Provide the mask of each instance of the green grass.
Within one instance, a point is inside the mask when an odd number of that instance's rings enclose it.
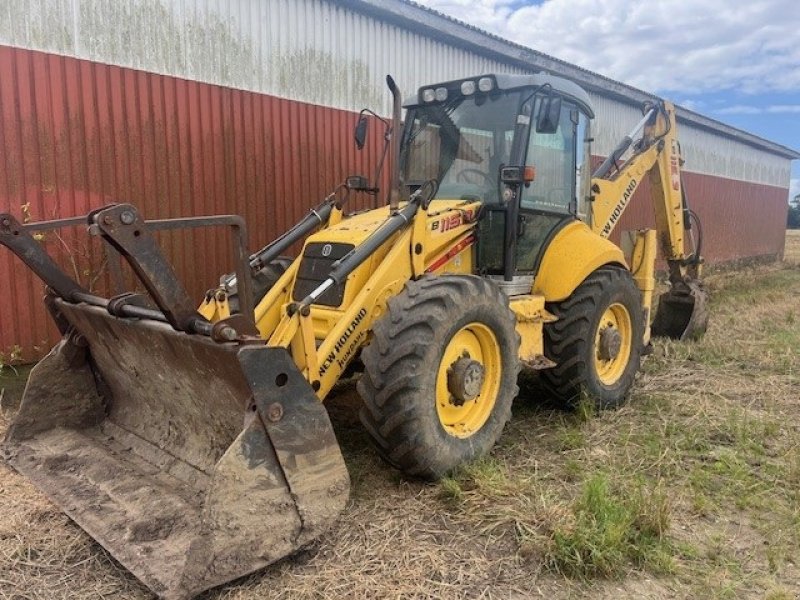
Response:
[[[800,558],[800,377],[800,310],[795,300],[800,294],[800,269],[795,267],[750,269],[744,276],[724,272],[711,278],[712,320],[708,335],[695,342],[656,341],[656,353],[646,360],[629,405],[620,410],[598,413],[585,401],[569,412],[537,403],[538,393],[531,393],[516,410],[505,436],[491,457],[463,469],[439,485],[439,500],[459,521],[484,531],[513,533],[520,556],[557,576],[575,580],[588,597],[605,579],[624,580],[632,573],[644,572],[688,597],[729,598],[782,596],[798,582],[789,575]]]
[[[670,522],[670,507],[663,489],[657,485],[653,487],[642,482],[613,491],[611,481],[607,475],[601,473],[594,475],[583,484],[582,493],[572,507],[575,522],[555,529],[545,557],[545,564],[552,570],[564,575],[583,579],[591,577],[619,577],[633,566],[657,573],[666,573],[673,569],[672,557],[675,550],[666,537]]]

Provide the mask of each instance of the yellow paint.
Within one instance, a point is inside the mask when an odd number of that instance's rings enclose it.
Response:
[[[216,322],[230,317],[230,308],[227,295],[224,290],[219,289],[207,295],[203,302],[197,310],[203,317],[212,322]]]
[[[625,306],[619,303],[614,303],[608,307],[600,319],[595,336],[594,353],[594,364],[597,375],[601,382],[607,386],[612,386],[617,383],[622,376],[629,363],[633,341],[633,331],[631,317]],[[610,333],[617,335],[620,342],[619,351],[613,356],[603,356],[601,349],[601,338]]]
[[[591,204],[591,220],[593,230],[600,235],[607,238],[612,232],[630,203],[636,190],[658,159],[659,153],[656,146],[651,146],[648,150],[634,158],[623,166],[621,172],[612,179],[592,179],[592,185],[595,189],[594,198]]]
[[[633,234],[633,242],[630,263],[634,280],[642,295],[642,303],[644,314],[645,331],[643,341],[646,345],[650,340],[650,318],[653,294],[655,286],[656,231],[649,229],[644,229],[629,233]]]
[[[334,205],[328,218],[327,226],[332,227],[339,224],[343,220],[344,216],[343,209],[335,205]]]
[[[680,154],[674,105],[664,101],[664,112],[659,111],[655,122],[644,127],[642,144],[621,166],[619,172],[608,179],[591,179],[594,192],[591,210],[591,227],[601,236],[608,237],[629,204],[633,194],[645,177],[649,178],[656,228],[664,257],[668,262],[672,279],[699,278],[701,274],[701,265],[684,266],[681,262],[689,256],[685,249],[684,214],[682,208],[682,189],[681,170],[684,161]]]
[[[447,273],[454,274],[473,274],[474,256],[475,244],[474,241],[431,272],[435,274],[443,274]],[[427,268],[444,258],[451,248],[460,243],[472,234],[472,230],[467,232],[459,238],[452,241],[451,245],[442,252],[426,262]]]
[[[305,317],[292,310],[292,293],[302,258],[297,258],[254,310],[258,330],[269,346],[286,348],[321,400],[325,398],[346,367],[370,339],[374,322],[386,315],[389,300],[401,292],[407,281],[423,276],[426,272],[472,274],[475,270],[475,246],[473,242],[450,257],[451,250],[474,235],[480,203],[472,200],[440,199],[419,210],[411,223],[381,246],[348,277],[340,306],[311,306]],[[681,207],[680,159],[673,105],[665,103],[666,115],[660,114],[654,124],[645,127],[643,140],[630,158],[612,178],[592,181],[594,192],[589,224],[578,221],[566,225],[553,237],[545,251],[530,294],[512,298],[510,305],[516,316],[516,329],[521,339],[519,357],[524,363],[537,369],[553,365],[544,356],[543,326],[556,318],[545,309],[545,303],[565,301],[592,272],[606,265],[629,266],[641,295],[646,318],[651,310],[657,237],[655,231],[641,230],[630,238],[629,262],[621,248],[607,240],[644,177],[650,178],[660,240],[673,270],[688,271],[683,265],[683,214]],[[500,384],[501,364],[497,341],[488,327],[474,322],[460,329],[452,338],[437,369],[436,407],[441,424],[450,435],[467,438],[482,428],[491,413]],[[595,367],[601,380],[610,386],[624,373],[634,342],[631,316],[621,304],[614,304],[605,312],[595,337]],[[357,247],[386,222],[391,210],[386,206],[347,216],[334,207],[329,218],[305,243],[346,243]],[[446,374],[465,354],[485,367],[486,374],[478,398],[453,403]],[[226,295],[221,290],[207,298],[198,311],[215,322],[231,315]],[[613,356],[600,356],[598,348],[604,330],[620,335],[622,348]],[[649,326],[645,326],[644,343],[649,339]]]
[[[279,286],[287,286],[284,291],[271,292],[257,308],[256,315],[263,317],[258,323],[262,335],[269,338],[269,345],[289,348],[296,363],[312,382],[318,372],[320,384],[317,395],[323,399],[340,377],[347,365],[367,341],[374,321],[385,314],[387,301],[401,291],[406,281],[423,272],[431,263],[473,232],[475,225],[473,219],[479,206],[477,202],[457,200],[436,200],[431,203],[427,211],[420,209],[408,227],[391,238],[348,277],[342,302],[339,307],[311,306],[310,319],[316,344],[317,367],[312,366],[306,351],[310,344],[300,339],[308,335],[298,323],[298,317],[286,315],[286,306],[290,301],[288,290],[293,286],[299,263],[298,259],[279,281]],[[349,216],[309,236],[305,243],[363,243],[389,216],[388,206]],[[472,246],[461,251],[438,271],[472,273]],[[417,243],[421,244],[422,251],[419,255],[414,251]]]
[[[305,367],[308,381],[313,384],[319,377],[319,368],[317,351],[312,322],[310,316],[303,316],[301,313],[299,320],[300,339],[302,343],[303,360]]]
[[[492,412],[499,392],[502,373],[502,358],[499,345],[495,335],[487,326],[481,323],[474,322],[466,325],[454,334],[445,349],[437,371],[435,399],[437,412],[441,425],[448,434],[460,438],[468,438],[478,432],[485,424]],[[478,395],[471,399],[458,400],[451,392],[448,385],[449,374],[459,360],[475,361],[483,368],[483,378]]]
[[[255,308],[255,318],[257,327],[261,336],[267,340],[272,335],[285,312],[285,306],[290,300],[290,293],[293,286],[295,277],[300,261],[296,259],[261,300]]]
[[[342,312],[333,327],[323,335],[317,351],[320,374],[320,388],[317,393],[320,398],[324,398],[340,377],[342,372],[364,343],[378,312],[378,299],[391,297],[397,294],[411,277],[411,265],[409,249],[411,234],[410,228],[402,232],[395,242],[391,242],[385,259],[374,270],[360,289],[353,290],[354,296],[346,311]],[[312,317],[318,312],[329,313],[329,309],[311,306]],[[365,269],[364,264],[358,270]]]
[[[546,250],[533,286],[533,293],[543,295],[547,302],[564,301],[592,272],[605,265],[614,264],[627,267],[624,256],[620,248],[611,242],[595,233],[584,222],[576,221],[567,225],[557,233]]]
[[[543,323],[555,322],[557,318],[545,309],[545,298],[541,295],[525,295],[512,298],[509,305],[516,317],[516,329],[520,337],[519,357],[525,364],[535,364],[541,361],[544,356]]]
[[[423,275],[425,271],[426,261],[426,248],[429,240],[427,219],[418,218],[414,220],[412,227],[412,233],[410,247],[412,266],[413,277],[417,278]]]

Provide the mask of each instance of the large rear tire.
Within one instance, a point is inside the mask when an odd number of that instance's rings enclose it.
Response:
[[[558,317],[557,321],[544,326],[545,355],[556,363],[555,367],[542,372],[542,383],[556,399],[573,405],[585,397],[599,409],[616,408],[625,402],[640,365],[644,326],[641,295],[628,270],[614,267],[602,267],[593,273],[563,302],[548,304],[548,310]]]
[[[357,388],[364,402],[360,417],[384,459],[408,475],[432,480],[440,478],[453,469],[486,453],[494,446],[511,414],[511,404],[518,391],[517,387],[519,338],[515,329],[515,317],[504,294],[490,281],[474,276],[434,276],[408,282],[402,292],[388,301],[388,312],[374,325],[372,342],[361,354],[365,369]]]

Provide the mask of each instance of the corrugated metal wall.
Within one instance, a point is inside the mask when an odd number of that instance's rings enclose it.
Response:
[[[0,0],[0,43],[61,54],[309,102],[349,110],[358,110],[365,105],[388,114],[391,108],[383,80],[389,72],[409,91],[427,83],[493,71],[522,72],[479,54],[454,47],[323,0],[149,0]]]
[[[110,202],[133,202],[150,218],[227,213],[243,214],[248,223],[252,247],[261,246],[287,228],[352,172],[368,173],[382,147],[382,131],[374,125],[366,149],[358,154],[352,141],[354,113],[33,51],[0,46],[0,211],[38,220],[78,215]],[[18,343],[31,358],[37,345],[46,348],[54,333],[41,304],[42,286],[14,256],[4,249],[0,254],[0,279],[8,289],[0,319],[0,353]],[[217,282],[218,275],[230,269],[227,234],[197,232],[163,237],[163,243],[196,298]],[[86,283],[102,287],[106,280],[100,251],[67,231],[60,238],[49,233],[44,242],[65,268]]]
[[[390,98],[385,92],[384,76],[390,72],[405,91],[412,92],[424,84],[491,72],[524,72],[516,64],[504,63],[360,13],[329,0],[21,0],[0,0],[0,44],[24,47],[257,92],[353,111],[366,106],[384,114],[390,114]],[[732,139],[684,123],[681,134],[689,171],[789,188],[790,161]],[[640,118],[637,108],[602,95],[591,94],[596,107],[595,152],[606,155]]]
[[[370,151],[357,155],[350,140],[355,111],[364,105],[387,114],[390,108],[383,77],[391,72],[408,93],[423,84],[486,72],[520,72],[519,68],[347,9],[329,0],[51,0],[0,0],[0,208],[21,216],[26,205],[33,219],[75,215],[110,201],[132,201],[150,217],[236,212],[248,218],[253,246],[264,243],[296,219],[349,172],[365,172],[375,157],[381,132],[373,127]],[[712,261],[782,252],[790,160],[710,131],[687,126],[679,132],[687,162],[687,183],[694,205],[706,222],[706,254]],[[0,353],[19,343],[31,359],[54,339],[40,303],[42,287],[5,251],[0,254],[0,281],[8,282],[6,308],[0,312]],[[225,235],[197,233],[163,239],[193,293],[200,294],[225,270],[228,247]],[[100,287],[107,282],[99,249],[66,232],[62,237],[48,236],[45,243],[75,275]],[[595,152],[605,154],[640,118],[635,107],[596,94]],[[650,220],[648,201],[641,198],[627,213],[621,227],[638,227]]]
[[[791,164],[788,159],[679,121],[679,137],[686,171],[787,188],[791,171]],[[639,108],[593,93],[591,97],[597,115],[592,123],[593,149],[596,154],[607,156],[643,116]]]
[[[775,231],[784,232],[787,215],[786,188],[686,172],[684,176],[685,189],[691,207],[698,215],[703,225],[704,236],[702,252],[709,264],[722,263],[744,259],[782,257],[784,249],[784,235],[775,236]],[[655,227],[649,181],[645,179],[637,190],[612,237],[618,241],[620,232],[645,227]]]

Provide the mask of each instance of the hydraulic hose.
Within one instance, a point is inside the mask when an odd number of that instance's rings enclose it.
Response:
[[[654,107],[649,109],[641,120],[628,135],[625,136],[618,145],[596,170],[591,177],[601,179],[606,177],[632,144],[635,137],[639,132],[655,114],[656,108]]]

